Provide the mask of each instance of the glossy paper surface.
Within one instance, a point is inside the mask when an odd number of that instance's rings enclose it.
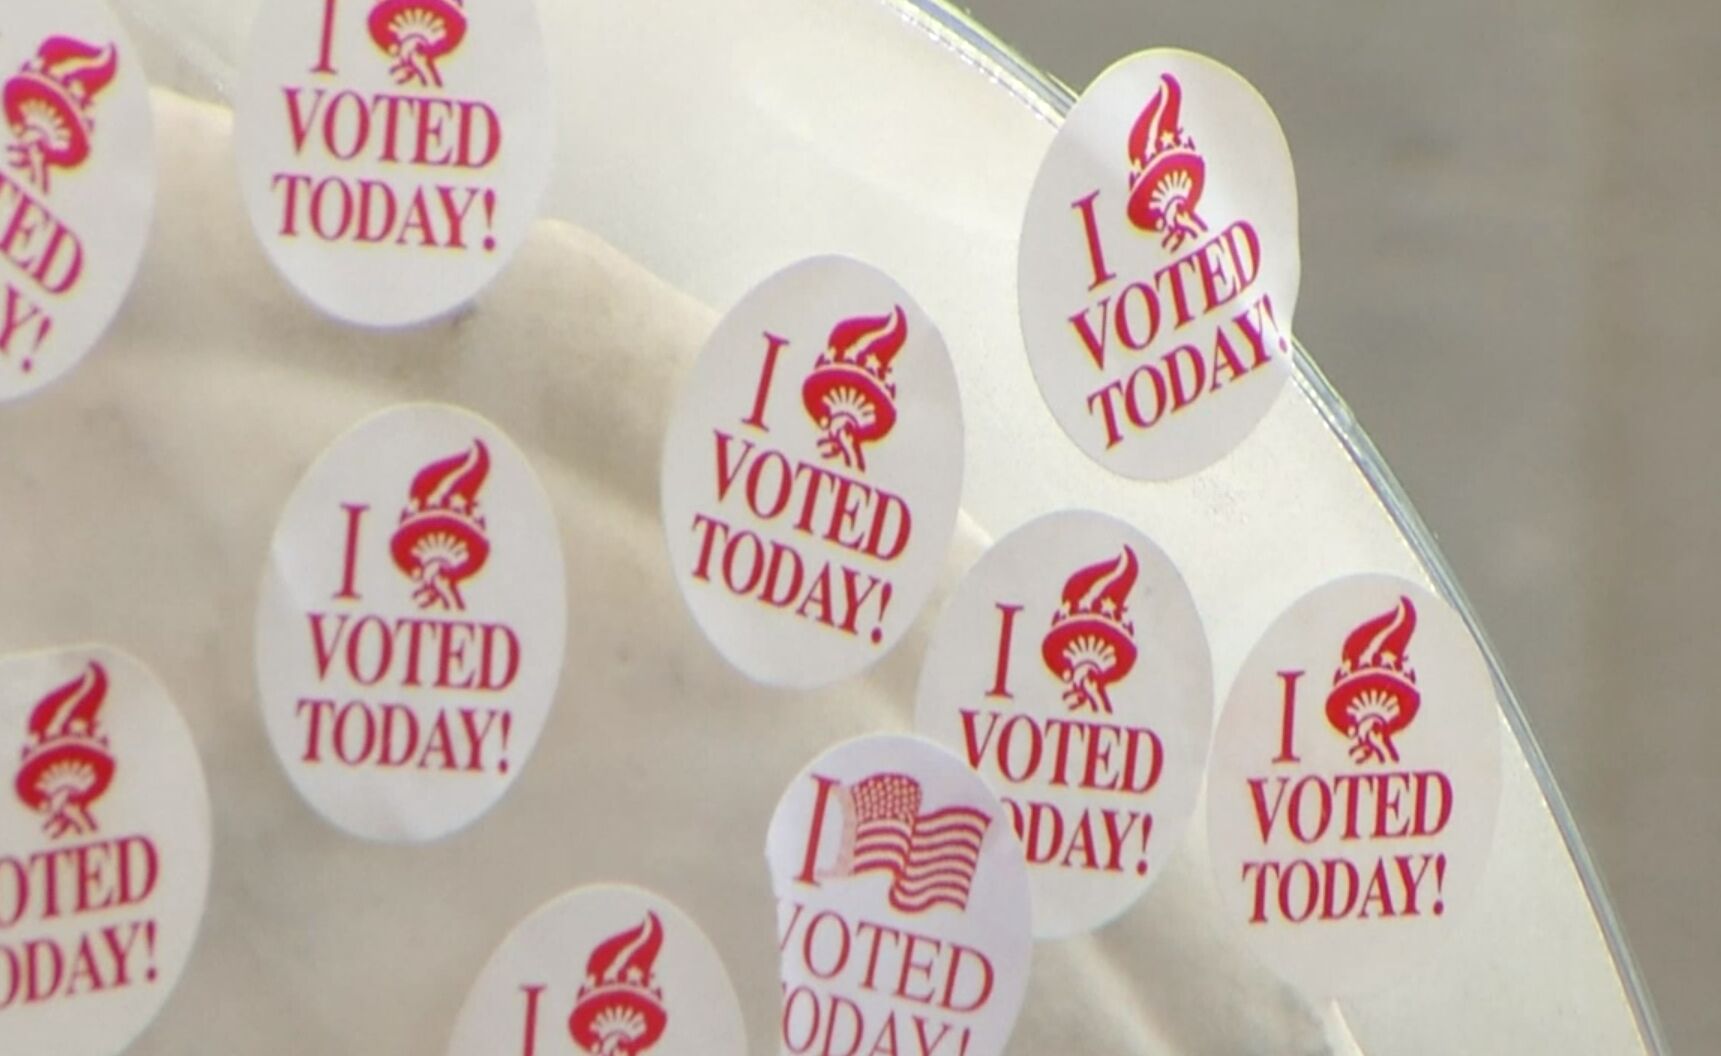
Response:
[[[707,923],[736,980],[753,1039],[774,1037],[781,997],[769,880],[758,859],[763,820],[804,762],[849,736],[910,725],[912,693],[931,620],[921,620],[866,677],[805,695],[764,688],[731,670],[683,611],[663,553],[657,479],[670,401],[720,310],[785,263],[832,251],[874,262],[912,290],[948,340],[967,420],[963,506],[940,592],[948,592],[991,540],[1048,511],[1079,504],[1116,514],[1152,537],[1181,570],[1209,630],[1216,684],[1228,685],[1272,619],[1308,590],[1351,572],[1389,572],[1455,596],[1433,549],[1334,399],[1306,369],[1245,441],[1208,471],[1164,485],[1128,487],[1072,445],[1043,405],[1010,305],[1021,216],[1060,110],[1056,90],[906,6],[769,0],[690,20],[683,4],[544,4],[546,36],[556,50],[559,140],[570,162],[588,142],[615,164],[567,165],[546,200],[546,223],[475,312],[407,339],[331,326],[278,282],[250,236],[231,172],[227,114],[165,93],[156,97],[164,163],[160,227],[198,236],[162,240],[106,353],[68,378],[54,406],[26,400],[0,420],[9,450],[53,450],[74,473],[12,462],[0,477],[0,511],[33,510],[0,553],[0,573],[31,606],[0,610],[0,634],[17,646],[101,634],[153,659],[206,745],[221,846],[201,953],[137,1052],[436,1052],[447,1042],[447,1021],[420,1008],[456,1008],[498,935],[568,885],[627,876],[663,892]],[[256,719],[247,611],[283,498],[329,438],[380,407],[425,397],[460,403],[505,426],[538,467],[569,540],[570,579],[588,590],[565,639],[581,693],[563,686],[532,765],[487,821],[431,847],[378,849],[334,830],[297,802]],[[1498,681],[1504,753],[1492,882],[1446,957],[1417,983],[1334,1004],[1305,1001],[1232,939],[1221,916],[1205,845],[1189,843],[1150,895],[1100,936],[1041,946],[1012,1044],[1023,1052],[1302,1051],[1643,1052],[1633,995],[1557,800]],[[132,24],[160,84],[219,103],[232,80],[256,3],[138,3]],[[431,933],[446,956],[408,957]],[[606,847],[603,874],[583,848]]]

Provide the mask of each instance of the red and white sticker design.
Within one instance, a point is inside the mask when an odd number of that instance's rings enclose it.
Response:
[[[668,900],[641,888],[605,885],[582,888],[555,899],[518,925],[484,967],[461,1012],[448,1050],[449,1056],[492,1056],[498,1052],[531,1056],[746,1056],[745,1031],[738,1001],[722,960],[696,923]]]
[[[878,735],[849,741],[826,752],[796,778],[777,806],[768,833],[767,857],[777,899],[782,988],[780,1051],[795,1056],[849,1056],[885,1052],[994,1056],[1004,1051],[1025,994],[1032,944],[1029,878],[1003,806],[959,759],[931,742],[906,735]]]
[[[940,621],[922,672],[917,695],[916,729],[963,757],[999,794],[1025,851],[1032,883],[1036,938],[1064,937],[1098,927],[1125,911],[1157,879],[1186,829],[1197,801],[1214,722],[1210,655],[1198,612],[1176,567],[1150,540],[1116,518],[1092,512],[1064,512],[1043,517],[1014,532],[990,549],[963,581]]]
[[[440,404],[398,406],[370,418],[339,438],[299,483],[276,530],[258,607],[255,646],[261,707],[271,742],[295,786],[320,813],[353,835],[379,840],[420,841],[446,836],[480,816],[504,794],[527,762],[553,702],[565,648],[566,600],[560,541],[548,497],[518,449],[493,424],[469,412]]]
[[[844,257],[820,257],[801,262],[767,279],[733,307],[708,341],[683,388],[665,442],[661,507],[677,581],[701,629],[730,662],[757,681],[801,688],[829,684],[862,671],[891,648],[920,612],[947,554],[961,495],[963,427],[956,377],[939,333],[902,288],[880,271]]]
[[[553,156],[553,116],[548,75],[534,0],[307,0],[261,6],[235,100],[235,137],[241,189],[254,229],[279,271],[322,311],[348,322],[384,326],[408,325],[445,314],[479,294],[525,240],[548,181]]]
[[[106,7],[91,0],[8,0],[0,3],[5,29],[0,36],[0,115],[4,115],[4,150],[0,160],[0,402],[30,394],[72,369],[101,337],[126,297],[145,248],[154,205],[155,175],[147,84],[137,54]]]
[[[1428,962],[1474,904],[1487,865],[1500,793],[1499,714],[1487,664],[1458,614],[1421,586],[1387,575],[1366,575],[1337,580],[1304,596],[1275,622],[1245,661],[1221,718],[1207,790],[1211,852],[1226,910],[1268,965],[1313,996],[1347,996],[1385,988]]]
[[[104,647],[76,647],[0,659],[0,754],[9,788],[0,798],[0,1051],[68,1056],[113,1056],[127,1047],[164,1007],[191,953],[206,902],[211,848],[210,806],[200,759],[188,727],[161,685],[142,663]]]
[[[1049,150],[1031,193],[1019,249],[1019,308],[1025,346],[1043,395],[1064,431],[1097,462],[1127,477],[1162,480],[1198,472],[1238,445],[1267,411],[1284,385],[1300,271],[1296,190],[1288,148],[1273,112],[1256,91],[1233,71],[1202,56],[1158,48],[1124,59],[1100,75],[1072,109]]]

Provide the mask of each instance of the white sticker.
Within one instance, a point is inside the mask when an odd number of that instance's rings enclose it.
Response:
[[[535,2],[525,0],[304,0],[261,6],[235,99],[235,144],[243,196],[253,227],[277,269],[312,303],[340,320],[367,325],[405,326],[445,314],[474,297],[497,275],[528,234],[549,179],[553,150],[551,93]]]
[[[994,1056],[1004,1051],[1024,998],[1032,948],[1030,891],[1026,868],[1003,806],[959,759],[927,740],[903,735],[877,735],[846,742],[824,753],[794,780],[775,809],[768,834],[767,857],[777,901],[782,990],[779,1051],[797,1056],[914,1052]]]
[[[1119,520],[1099,513],[1071,511],[1039,518],[994,545],[968,574],[941,618],[923,668],[917,694],[916,729],[957,753],[998,791],[1025,852],[1032,884],[1036,938],[1062,938],[1103,925],[1132,905],[1158,877],[1181,840],[1197,802],[1214,720],[1211,661],[1199,614],[1176,567],[1152,542]]]
[[[1383,574],[1337,580],[1304,596],[1275,622],[1245,661],[1220,721],[1207,790],[1211,853],[1227,913],[1270,967],[1314,997],[1349,996],[1385,988],[1428,962],[1474,904],[1490,852],[1500,791],[1499,715],[1487,664],[1457,612],[1416,584]]]
[[[721,958],[696,923],[668,900],[641,888],[608,885],[581,888],[555,899],[518,924],[485,966],[460,1013],[448,1051],[449,1056],[493,1056],[499,1052],[532,1056],[746,1056],[745,1032],[738,1001]]]
[[[1124,59],[1100,75],[1070,112],[1046,155],[1031,194],[1019,248],[1019,308],[1025,345],[1044,398],[1064,430],[1091,458],[1119,474],[1140,479],[1167,480],[1203,469],[1239,444],[1268,410],[1284,384],[1300,270],[1295,180],[1284,136],[1267,102],[1239,75],[1203,56],[1158,48]]]
[[[276,530],[258,607],[255,646],[261,707],[272,744],[297,789],[327,819],[354,835],[377,840],[422,841],[446,836],[480,816],[502,797],[528,761],[553,701],[565,646],[566,600],[560,541],[548,497],[522,455],[497,427],[470,412],[440,404],[395,407],[369,418],[337,440],[299,482]]]
[[[211,849],[210,806],[200,759],[189,729],[159,681],[137,660],[106,647],[76,647],[0,659],[0,752],[10,790],[0,798],[0,1052],[53,1053],[57,1056],[115,1056],[155,1019],[176,985],[192,951],[206,901]]]
[[[132,284],[146,244],[154,205],[155,175],[147,83],[136,52],[106,7],[91,0],[0,0],[5,30],[0,36],[0,111],[5,117],[5,147],[0,177],[0,402],[30,394],[72,369],[98,341],[117,312]]]
[[[666,438],[661,487],[665,528],[676,578],[700,628],[728,660],[756,681],[800,688],[824,685],[857,674],[898,642],[925,602],[946,557],[960,500],[964,428],[954,371],[939,333],[902,288],[878,270],[842,257],[805,260],[765,280],[734,307],[710,337],[683,388]]]

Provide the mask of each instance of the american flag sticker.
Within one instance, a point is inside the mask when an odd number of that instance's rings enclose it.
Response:
[[[951,1039],[950,1051],[976,1056],[1003,1052],[1024,994],[1033,942],[1031,898],[1024,854],[1002,805],[961,758],[927,739],[880,734],[847,742],[823,753],[789,785],[772,819],[766,850],[777,898],[783,1004],[780,1019],[784,1052],[811,1052],[829,1042],[834,1052],[894,1051],[884,1043],[903,1034]]]

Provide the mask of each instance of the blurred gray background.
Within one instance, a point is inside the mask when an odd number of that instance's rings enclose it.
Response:
[[[1382,4],[1221,0],[1182,4],[1121,0],[965,0],[976,19],[1077,90],[1113,60],[1140,48],[1171,44],[1214,55],[1249,78],[1276,108],[1295,155],[1301,199],[1304,277],[1295,330],[1358,415],[1433,529],[1500,651],[1613,896],[1676,1053],[1721,1052],[1721,708],[1716,700],[1721,559],[1714,546],[1721,511],[1721,103],[1721,5],[1703,0],[1541,0]]]

